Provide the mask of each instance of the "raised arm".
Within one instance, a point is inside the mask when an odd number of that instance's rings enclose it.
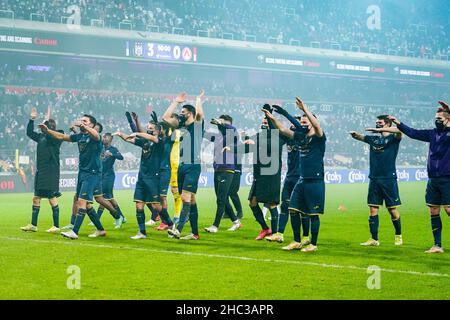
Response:
[[[88,126],[86,126],[82,123],[80,124],[79,125],[80,129],[84,129],[86,133],[90,135],[95,141],[100,141],[100,135],[95,129]]]
[[[141,132],[136,132],[131,134],[130,134],[127,139],[130,139],[138,137],[143,138],[143,139],[148,140],[154,143],[159,143],[160,141],[159,137],[154,135],[149,134]]]
[[[301,129],[301,125],[300,122],[287,112],[286,110],[279,106],[275,105],[272,106],[275,111],[283,116],[289,121],[293,124],[296,129]]]
[[[135,144],[136,138],[134,137],[130,137],[130,136],[123,133],[119,131],[114,133],[113,132],[112,136],[116,136],[120,137],[123,141],[133,144]]]
[[[355,131],[350,131],[349,133],[353,139],[354,138],[356,140],[360,141],[365,142],[364,137],[365,139],[365,135],[359,133]]]
[[[200,93],[196,98],[196,103],[195,107],[196,111],[196,121],[197,121],[201,122],[204,118],[203,104],[203,100],[205,93],[204,89],[203,91],[202,89]]]
[[[303,111],[311,123],[311,124],[315,131],[315,135],[319,137],[323,137],[323,131],[317,118],[311,113],[309,109],[306,105],[300,98],[296,97],[296,104],[299,109]]]
[[[394,122],[397,126],[398,129],[407,136],[413,139],[425,142],[431,142],[432,139],[434,134],[434,130],[420,130],[414,129],[409,127],[403,123],[400,122],[396,117],[392,116],[388,116],[388,118]]]
[[[135,124],[136,128],[137,131],[135,132],[144,132],[146,131],[141,124],[140,119],[139,121],[138,115],[134,112],[131,113],[131,114]]]
[[[376,133],[384,133],[382,132],[390,133],[394,134],[395,138],[399,139],[398,140],[402,139],[402,134],[400,130],[398,128],[394,127],[389,127],[385,128],[366,128],[365,131]]]
[[[292,139],[294,136],[294,132],[290,130],[290,129],[286,127],[276,118],[267,110],[266,109],[262,109],[262,110],[265,114],[268,120],[269,121],[270,121],[274,124],[275,128],[279,130],[282,135],[288,137],[286,138]]]
[[[172,116],[176,109],[178,105],[186,101],[186,93],[182,92],[173,100],[163,115],[162,118],[165,122],[169,124],[172,128],[176,128],[178,126],[178,122],[176,119],[172,118]]]
[[[30,114],[30,119],[27,126],[27,136],[31,139],[36,142],[38,142],[39,134],[34,131],[34,121],[37,117],[37,110],[36,108],[32,108],[32,110]]]
[[[38,128],[40,128],[43,133],[47,134],[57,140],[60,140],[68,142],[72,142],[70,136],[66,134],[56,131],[49,129],[48,128],[45,124],[40,124],[39,123]]]
[[[138,130],[135,123],[133,121],[131,113],[128,111],[127,110],[125,114],[129,124],[132,131],[133,132],[137,132]]]

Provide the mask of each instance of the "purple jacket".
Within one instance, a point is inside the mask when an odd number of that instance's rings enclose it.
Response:
[[[428,176],[432,178],[443,177],[450,177],[450,128],[447,128],[442,131],[438,131],[437,129],[421,130],[413,129],[402,123],[398,127],[399,130],[412,139],[429,142],[429,148],[427,168]]]

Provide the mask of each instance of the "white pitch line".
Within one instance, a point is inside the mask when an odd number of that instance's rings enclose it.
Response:
[[[68,241],[56,241],[20,238],[14,237],[2,237],[1,240],[16,241],[23,241],[40,243],[69,245],[74,246],[81,246],[97,248],[101,248],[125,250],[149,252],[154,253],[158,253],[173,254],[191,256],[197,256],[213,258],[229,259],[236,260],[258,262],[275,263],[301,265],[312,266],[327,268],[344,269],[363,271],[365,272],[369,269],[362,267],[347,265],[327,264],[314,262],[291,260],[268,259],[247,257],[243,256],[235,256],[216,254],[211,254],[195,252],[188,252],[164,250],[134,247],[124,246],[117,246],[102,244],[95,244],[66,240]],[[430,272],[424,272],[405,270],[380,268],[379,270],[384,272],[404,274],[420,276],[439,277],[450,278],[450,274]]]

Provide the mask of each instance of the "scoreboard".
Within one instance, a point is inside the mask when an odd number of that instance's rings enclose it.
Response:
[[[125,54],[128,57],[135,57],[149,59],[163,60],[168,61],[193,62],[197,62],[197,48],[191,46],[174,44],[162,43],[149,42],[131,41],[126,41],[126,45]]]

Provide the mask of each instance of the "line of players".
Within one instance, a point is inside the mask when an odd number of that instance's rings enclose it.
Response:
[[[112,194],[114,179],[113,163],[123,158],[111,144],[112,137],[116,136],[143,149],[134,198],[139,231],[132,239],[146,239],[145,205],[151,209],[152,216],[147,225],[153,225],[158,215],[162,221],[159,230],[168,230],[169,236],[186,240],[199,240],[196,194],[201,170],[200,148],[205,135],[203,105],[204,92],[200,92],[195,106],[184,104],[179,115],[174,112],[186,99],[186,93],[179,94],[170,105],[159,122],[155,114],[144,129],[136,115],[126,114],[133,132],[129,135],[119,132],[104,135],[102,144],[100,136],[102,129],[93,116],[85,115],[76,125],[81,132],[68,135],[56,130],[56,123],[51,119],[40,125],[41,135],[33,131],[33,122],[37,114],[33,109],[27,132],[30,138],[38,143],[37,167],[31,224],[21,229],[25,231],[36,231],[41,198],[48,198],[53,209],[54,225],[48,232],[59,233],[57,195],[59,176],[59,147],[62,141],[77,142],[80,153],[78,181],[70,230],[60,233],[65,237],[76,239],[86,213],[97,229],[90,237],[106,236],[99,218],[106,207],[115,219],[117,229],[125,221],[120,209]],[[290,215],[294,239],[284,250],[316,251],[320,226],[320,215],[324,213],[325,201],[324,160],[326,137],[317,118],[300,98],[296,98],[296,105],[303,115],[295,117],[279,106],[265,105],[262,110],[264,116],[260,130],[255,136],[245,138],[240,142],[230,115],[223,115],[210,122],[219,128],[219,134],[205,138],[214,143],[214,181],[217,209],[213,225],[204,230],[211,233],[217,233],[224,212],[233,222],[230,232],[241,228],[242,209],[238,195],[241,170],[239,144],[244,145],[244,153],[254,153],[253,181],[249,196],[249,205],[262,230],[256,239],[283,243],[284,231]],[[360,244],[366,246],[378,246],[379,207],[385,204],[391,216],[395,232],[395,245],[403,245],[399,208],[401,204],[398,188],[395,163],[403,133],[411,138],[430,143],[428,159],[428,171],[429,179],[426,192],[426,202],[430,209],[434,245],[427,253],[443,253],[441,238],[442,224],[440,216],[441,206],[450,217],[450,107],[441,101],[435,117],[436,129],[414,130],[392,116],[384,115],[377,117],[376,127],[365,130],[380,135],[365,135],[352,131],[350,136],[370,145],[370,180],[368,194],[370,240]],[[281,184],[281,156],[284,143],[288,150],[288,169],[281,196],[281,213],[278,212]],[[175,215],[172,221],[167,211],[167,193],[169,184],[175,199]],[[267,163],[259,151],[262,147],[278,155]],[[271,213],[271,228],[266,224],[260,202]],[[181,233],[188,220],[191,226],[191,233],[181,238]],[[291,123],[289,128],[273,115],[273,110]],[[189,146],[189,154],[185,154],[179,143],[184,140]],[[97,214],[92,207],[94,199],[101,205]],[[230,195],[235,205],[237,216],[233,211],[229,202]],[[275,138],[277,150],[270,150]],[[269,168],[277,168],[275,172],[267,173]],[[100,190],[103,185],[104,198]]]

